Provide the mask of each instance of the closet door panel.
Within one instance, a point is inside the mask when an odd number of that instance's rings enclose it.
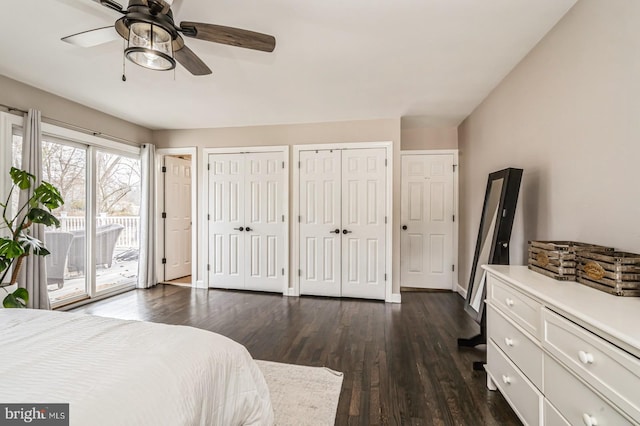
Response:
[[[285,281],[283,268],[285,267],[284,250],[285,223],[283,216],[283,192],[285,175],[283,166],[283,154],[279,152],[247,153],[245,164],[245,209],[244,213],[245,221],[245,253],[244,257],[246,261],[245,288],[253,290],[279,292],[283,291]]]
[[[300,221],[300,294],[307,294],[339,297],[341,293],[341,201],[341,154],[339,150],[320,150],[318,151],[300,151],[300,158],[299,203]]]
[[[386,199],[386,168],[385,164],[386,150],[382,148],[373,149],[350,149],[342,151],[342,226],[343,230],[342,241],[342,296],[351,297],[381,299],[385,299],[385,221]]]
[[[209,157],[210,168],[209,173],[209,233],[208,238],[209,258],[209,286],[223,288],[243,289],[245,276],[245,234],[238,229],[244,226],[244,204],[245,200],[244,187],[244,155],[238,154],[216,154]]]

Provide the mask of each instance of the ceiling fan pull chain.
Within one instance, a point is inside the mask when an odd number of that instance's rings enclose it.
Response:
[[[125,59],[124,48],[123,49],[123,57],[122,55],[123,61],[123,68],[122,81],[125,82],[126,82],[126,63]],[[126,49],[126,45],[124,41],[123,40],[123,45]]]

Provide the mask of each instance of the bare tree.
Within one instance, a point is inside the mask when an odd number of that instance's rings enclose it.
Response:
[[[42,146],[42,164],[43,180],[47,181],[56,186],[67,201],[66,208],[62,211],[77,210],[84,210],[84,204],[86,189],[85,181],[86,167],[86,150],[75,147],[61,144],[53,142],[43,141]]]
[[[139,204],[140,164],[138,159],[99,151],[96,154],[97,204],[98,212],[110,215],[136,215]],[[86,175],[87,153],[85,149],[48,140],[42,140],[42,165],[43,179],[57,187],[66,201],[60,212],[83,214],[85,210],[86,190]],[[15,135],[13,140],[14,160],[18,168],[21,155],[22,137]]]
[[[100,212],[110,214],[132,214],[131,207],[140,203],[133,195],[139,191],[140,179],[140,167],[139,160],[114,154],[105,153],[99,152],[97,156],[97,192],[97,201]]]

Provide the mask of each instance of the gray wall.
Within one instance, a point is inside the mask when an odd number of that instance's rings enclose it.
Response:
[[[153,139],[159,148],[198,147],[199,162],[204,148],[243,147],[285,145],[365,142],[378,142],[389,141],[393,143],[394,168],[393,197],[393,230],[399,229],[400,210],[400,118],[390,119],[302,124],[245,127],[183,130],[159,130],[153,132]],[[399,293],[400,232],[393,232],[393,293]],[[203,265],[203,253],[198,253],[199,265]],[[203,212],[202,200],[198,200],[198,211]],[[201,169],[198,181],[200,186],[204,176]],[[294,200],[290,197],[289,211],[293,211],[291,204]],[[203,223],[199,221],[200,229],[204,229]],[[199,276],[199,281],[204,278]],[[198,235],[203,234],[199,230]]]
[[[513,264],[525,264],[527,241],[531,239],[575,240],[613,246],[624,250],[640,252],[640,195],[638,189],[640,176],[640,2],[629,0],[581,0],[459,127],[459,142],[461,170],[461,226],[459,284],[466,288],[474,251],[488,172],[508,167],[524,168],[524,175],[513,234],[511,252]]]
[[[24,110],[31,108],[39,109],[42,113],[44,122],[48,118],[61,121],[127,140],[136,144],[152,142],[152,130],[98,111],[61,97],[0,75],[0,103]]]
[[[418,116],[407,116],[401,118],[401,150],[427,150],[458,149],[458,131],[457,126],[443,126],[438,123],[434,123],[428,117]]]

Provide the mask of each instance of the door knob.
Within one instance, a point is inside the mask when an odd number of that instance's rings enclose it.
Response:
[[[232,229],[242,231],[245,229],[242,227],[238,227],[240,228],[234,228]]]
[[[339,229],[335,229],[335,230],[329,232],[332,233],[339,234],[340,232],[340,230]]]
[[[346,235],[346,234],[351,233],[353,232],[351,231],[349,231],[345,229],[341,232]]]
[[[407,230],[408,229],[407,225],[403,225],[402,228],[403,230]]]
[[[247,227],[244,229],[248,232],[251,232],[253,230],[249,227]]]

